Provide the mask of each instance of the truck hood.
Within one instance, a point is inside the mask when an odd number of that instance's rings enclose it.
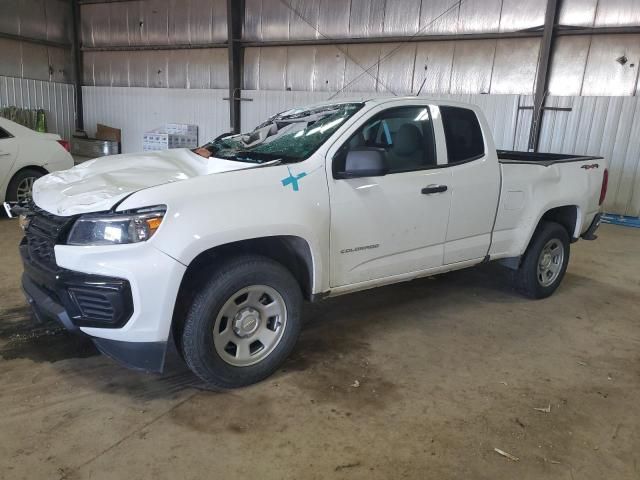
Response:
[[[206,159],[186,149],[173,149],[164,151],[117,155],[99,158],[85,162],[68,170],[56,172],[45,176],[36,181],[33,187],[33,199],[37,206],[56,215],[67,216],[85,213],[109,210],[112,206],[130,194],[143,189],[172,182],[182,181],[199,176],[257,167],[253,164],[213,158]]]

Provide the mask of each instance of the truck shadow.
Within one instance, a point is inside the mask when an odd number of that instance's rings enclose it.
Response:
[[[386,380],[376,373],[374,366],[367,363],[372,354],[369,342],[370,336],[379,334],[393,322],[393,328],[401,328],[417,320],[411,318],[410,312],[424,312],[421,317],[427,328],[440,328],[435,322],[450,306],[468,302],[520,303],[529,302],[514,291],[509,280],[511,273],[497,265],[489,264],[483,266],[356,293],[304,306],[305,327],[293,354],[269,381],[278,382],[299,372],[308,372],[318,376],[318,388],[325,388],[327,383],[353,382],[353,371],[365,371],[371,380],[375,378],[383,391]],[[168,355],[166,369],[163,375],[147,374],[128,370],[101,356],[89,338],[69,333],[54,323],[34,324],[29,307],[25,306],[0,311],[0,356],[4,362],[25,359],[38,363],[64,365],[65,375],[69,370],[81,377],[84,385],[90,379],[96,390],[147,400],[172,397],[187,389],[211,390],[188,370],[172,346]],[[563,288],[590,288],[607,289],[607,285],[585,277],[567,274]],[[308,374],[305,386],[311,388]],[[433,324],[429,327],[429,319],[434,319]],[[77,360],[72,362],[60,362],[64,360]]]
[[[40,324],[35,322],[29,306],[25,305],[0,312],[0,357],[6,361],[27,358],[37,363],[46,362],[51,363],[72,358],[86,358],[100,354],[89,338],[71,334],[56,323],[52,321]]]

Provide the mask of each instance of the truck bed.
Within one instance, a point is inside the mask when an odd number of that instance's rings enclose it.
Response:
[[[603,157],[591,156],[568,155],[564,154],[546,153],[502,150],[498,150],[497,153],[500,164],[501,163],[532,164],[543,166],[549,166],[558,163],[562,163],[577,162],[591,160],[601,160]]]

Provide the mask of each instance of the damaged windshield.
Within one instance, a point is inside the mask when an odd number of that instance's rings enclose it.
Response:
[[[213,156],[225,159],[257,163],[261,163],[278,160],[284,163],[293,163],[306,159],[316,151],[342,124],[362,107],[364,103],[342,103],[318,107],[290,110],[274,116],[254,129],[251,133],[230,136],[219,138],[204,146]]]

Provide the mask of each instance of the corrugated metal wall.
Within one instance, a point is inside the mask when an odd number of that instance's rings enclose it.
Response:
[[[206,48],[169,50],[175,46],[201,46],[225,42],[227,38],[226,0],[142,0],[134,1],[83,5],[81,15],[82,43],[84,47],[134,47],[138,46],[169,47],[165,50],[139,51],[92,51],[84,54],[83,84],[98,86],[119,86],[169,88],[206,89],[228,88],[228,64],[226,48]]]
[[[426,77],[423,93],[450,93],[533,94],[540,43],[538,38],[513,39],[462,41],[437,41],[395,44],[369,44],[363,45],[254,47],[246,49],[244,69],[244,89],[271,89],[317,91],[335,91],[344,88],[348,91],[393,92],[399,94],[416,93]],[[640,58],[640,35],[617,35],[563,36],[558,38],[550,69],[549,93],[553,95],[576,95],[593,96],[616,95],[637,95]],[[617,60],[622,56],[628,59],[624,65]],[[389,52],[397,48],[396,52],[388,57]]]
[[[317,39],[328,37],[333,39],[363,37],[450,33],[502,32],[521,30],[543,25],[545,2],[537,0],[491,0],[454,2],[450,0],[286,0],[291,9],[279,0],[246,0],[244,38],[251,40]]]
[[[550,97],[547,105],[559,107],[570,107],[572,111],[547,111],[543,125],[540,147],[541,151],[605,156],[610,165],[609,189],[604,207],[608,212],[638,217],[640,212],[640,97]]]
[[[199,125],[199,143],[205,143],[223,132],[229,131],[229,102],[222,99],[228,95],[228,90],[165,89],[149,88],[104,87],[83,87],[83,109],[86,128],[90,134],[94,134],[97,122],[122,129],[122,147],[124,153],[142,151],[143,133],[166,123],[183,123]]]
[[[227,41],[226,0],[142,0],[134,1],[82,5],[81,18],[82,44],[87,47],[153,45],[187,45],[212,43]]]
[[[3,0],[0,9],[0,32],[12,35],[17,35],[60,43],[71,43],[71,7],[68,0]],[[61,48],[8,39],[0,38],[0,75],[68,83],[72,82],[73,72],[71,50],[67,48]]]
[[[176,50],[136,51],[88,52],[84,54],[84,67],[83,84],[97,86],[124,86],[137,87],[209,89],[228,88],[228,70],[227,49],[210,49]]]
[[[49,132],[58,134],[69,140],[74,129],[75,117],[75,90],[73,85],[67,84],[11,77],[0,76],[0,107],[13,106],[29,109],[44,109],[47,113],[47,127]]]
[[[434,41],[398,46],[388,44],[340,45],[340,38],[510,32],[539,27],[543,24],[545,2],[537,0],[466,0],[459,5],[448,0],[349,0],[286,0],[291,9],[278,0],[247,0],[243,39],[268,41],[311,39],[336,39],[336,46],[253,47],[246,50],[244,88],[319,91],[333,91],[346,87],[347,91],[414,93],[426,77],[424,92],[430,93],[451,93],[532,94],[534,85],[541,38],[461,41]],[[637,95],[640,58],[640,35],[582,35],[557,37],[550,73],[549,94],[578,96]],[[640,6],[636,0],[563,0],[560,12],[560,25],[596,27],[640,25]],[[616,60],[624,56],[629,60],[623,65]]]
[[[409,94],[417,92],[424,81],[423,93],[492,94],[533,94],[540,42],[538,38],[492,40],[421,42],[402,44],[379,44],[322,46],[256,47],[246,49],[244,69],[244,88],[250,90],[293,90],[334,92],[338,90],[357,92],[363,91],[384,93]]]

